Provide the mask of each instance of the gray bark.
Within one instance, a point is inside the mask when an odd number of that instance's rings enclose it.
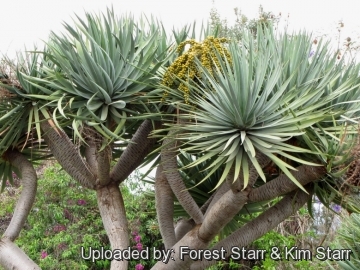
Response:
[[[112,150],[110,145],[106,145],[102,150],[103,143],[107,143],[103,137],[97,131],[90,127],[84,128],[85,138],[87,145],[85,149],[85,154],[86,160],[92,172],[96,178],[96,184],[97,188],[106,185],[111,181],[110,176],[110,168],[112,157]]]
[[[156,142],[156,138],[148,138],[152,130],[153,132],[153,126],[151,120],[145,120],[140,126],[132,138],[131,141],[122,154],[114,167],[111,172],[110,176],[113,181],[120,183],[126,179],[143,161],[144,159],[151,151]],[[161,125],[158,123],[154,123],[156,124],[155,128]]]
[[[288,193],[298,188],[298,186],[291,181],[285,174],[281,174],[281,175],[274,179],[257,188],[252,190],[249,194],[249,201],[252,202],[264,201],[278,197]],[[292,174],[298,181],[302,185],[304,186],[309,183],[317,180],[326,175],[326,169],[322,166],[316,166],[302,165],[297,168],[298,171],[293,171]]]
[[[287,195],[279,202],[251,221],[240,228],[223,240],[218,242],[211,250],[219,250],[223,247],[229,255],[232,247],[243,247],[247,246],[257,239],[277,226],[281,222],[301,208],[311,196],[298,189],[298,190]],[[202,270],[216,263],[216,260],[209,261],[203,260],[195,262],[191,265],[191,270]],[[307,191],[311,194],[311,189]]]
[[[235,194],[232,190],[227,191],[209,211],[200,227],[199,232],[199,237],[205,241],[209,241],[213,239],[222,229],[227,223],[231,221],[234,217],[243,207],[247,200],[247,192],[243,191]]]
[[[196,224],[202,223],[204,217],[199,207],[187,189],[183,180],[178,170],[177,155],[177,148],[176,141],[172,137],[173,133],[171,130],[169,133],[169,137],[163,141],[163,147],[161,153],[161,161],[164,171],[167,180],[173,192],[180,203],[184,209],[190,216],[194,220]]]
[[[172,247],[172,258],[166,264],[161,261],[158,262],[150,269],[155,270],[165,270],[174,269],[178,270],[184,269],[188,269],[192,261],[188,256],[184,257],[184,261],[179,257],[180,253],[180,248],[188,246],[191,242],[191,248],[198,249],[204,249],[208,246],[209,242],[203,242],[198,236],[199,225],[192,230],[188,233],[179,241]]]
[[[129,247],[128,225],[126,217],[124,202],[118,185],[114,183],[104,187],[97,190],[97,197],[98,205],[104,226],[104,227],[109,238],[112,250],[117,249],[125,249]],[[111,270],[117,269],[126,270],[129,263],[126,260],[122,261],[113,260],[111,263]]]
[[[35,199],[37,187],[37,176],[35,170],[33,166],[21,153],[16,150],[7,150],[6,156],[9,160],[12,165],[18,168],[21,173],[21,181],[23,188],[19,199],[16,205],[13,216],[9,225],[3,236],[5,238],[7,238],[13,241],[17,238],[20,232],[24,225]]]
[[[41,128],[45,134],[43,136],[46,142],[52,153],[59,163],[68,174],[76,180],[83,186],[91,189],[95,189],[95,183],[96,179],[87,163],[81,156],[77,148],[76,147],[63,130],[55,126],[52,122],[52,120],[43,120],[41,123]]]
[[[206,212],[205,213],[205,218],[206,216],[211,208],[212,208],[214,204],[216,204],[221,197],[228,191],[230,190],[230,187],[228,181],[224,181],[220,186],[215,192],[214,196],[213,194],[213,198],[210,203],[210,204],[207,208]]]
[[[165,176],[161,165],[159,165],[156,172],[155,187],[155,197],[157,217],[159,223],[160,231],[165,247],[165,249],[170,249],[176,242],[173,217],[174,209],[174,196]]]
[[[6,159],[8,159],[11,164],[19,169],[23,188],[19,199],[16,205],[12,219],[5,232],[0,240],[0,264],[7,269],[41,269],[19,248],[13,242],[18,236],[25,223],[34,201],[37,187],[37,178],[35,170],[33,166],[21,153],[16,150],[8,150],[4,155]]]
[[[195,224],[196,223],[192,220],[194,219],[182,219],[177,222],[175,229],[176,242],[183,238],[184,234],[185,235],[194,228]]]
[[[40,270],[41,268],[34,263],[22,250],[11,241],[10,240],[5,238],[0,240],[0,260],[1,266],[2,266],[7,270]]]

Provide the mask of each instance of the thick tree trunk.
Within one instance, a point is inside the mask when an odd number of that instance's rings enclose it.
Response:
[[[95,189],[95,183],[96,179],[94,175],[93,175],[89,166],[80,155],[79,151],[71,141],[67,135],[62,129],[58,128],[54,125],[51,125],[51,120],[43,120],[41,123],[41,128],[44,133],[44,138],[52,153],[59,163],[68,174],[76,180],[83,186],[91,189]]]
[[[176,242],[175,236],[174,221],[174,195],[167,181],[161,165],[159,165],[156,170],[155,191],[155,204],[157,216],[159,222],[160,232],[166,249],[170,249]]]
[[[155,195],[156,209],[160,230],[161,235],[166,249],[170,249],[176,242],[174,226],[173,214],[174,210],[174,196],[172,191],[163,172],[163,169],[161,165],[159,165],[156,172],[155,187]]]
[[[33,166],[21,153],[16,150],[7,150],[4,156],[13,166],[19,169],[23,188],[19,199],[16,205],[12,219],[0,241],[0,264],[7,269],[41,269],[19,248],[13,242],[18,236],[23,227],[34,202],[37,188],[37,178],[35,170]]]
[[[11,241],[5,238],[0,240],[0,265],[4,267],[5,269],[18,270],[40,270],[41,268],[36,264],[17,246]]]
[[[247,200],[247,192],[245,191],[235,193],[231,190],[227,191],[209,211],[200,227],[198,236],[204,241],[208,242],[214,238],[222,229],[227,223],[231,221],[234,217],[243,207]]]
[[[109,238],[112,250],[117,249],[125,249],[129,247],[128,225],[125,210],[124,202],[118,184],[111,184],[97,190],[97,196],[98,204],[101,216],[103,221],[104,227]],[[111,264],[111,270],[117,269],[126,270],[129,263],[126,260],[120,261],[113,260]]]
[[[213,198],[210,203],[205,213],[205,218],[206,216],[211,208],[212,208],[214,204],[216,204],[221,197],[228,191],[230,190],[230,186],[227,180],[220,185],[220,186],[215,192],[213,196]]]
[[[175,260],[170,260],[165,268],[162,262],[158,262],[153,269],[187,269],[192,262],[188,255],[185,259],[180,257],[180,251],[181,247],[188,247],[195,250],[206,248],[211,241],[220,231],[241,209],[247,200],[247,191],[243,191],[234,193],[232,190],[228,190],[209,211],[205,218],[203,223],[194,228],[177,242],[172,248],[176,252],[173,256]],[[233,175],[230,173],[228,177],[233,179]]]
[[[264,201],[278,197],[288,193],[298,188],[298,186],[291,181],[285,174],[282,174],[276,178],[253,190],[249,194],[249,201],[252,202]],[[297,168],[298,171],[293,171],[292,174],[298,181],[302,185],[304,186],[309,183],[317,180],[326,175],[326,169],[322,166],[316,166],[302,165]]]
[[[183,238],[184,234],[185,235],[192,230],[195,226],[196,225],[193,219],[182,219],[178,221],[175,228],[175,232],[176,242]]]
[[[226,254],[230,255],[232,247],[243,247],[247,246],[257,239],[277,226],[281,222],[293,214],[304,205],[311,195],[307,194],[299,189],[297,191],[287,195],[279,202],[251,221],[240,228],[223,240],[218,242],[211,250],[219,250],[223,247],[226,251]],[[203,260],[195,262],[191,265],[191,270],[202,270],[216,263],[215,259],[211,261]]]
[[[178,170],[177,155],[178,150],[175,139],[171,138],[174,132],[170,131],[169,137],[163,141],[163,147],[161,153],[161,161],[164,171],[167,180],[172,190],[179,202],[185,210],[195,222],[197,224],[202,223],[204,216],[199,207],[193,198],[188,191],[182,178]]]
[[[194,220],[190,218],[191,219],[182,219],[177,222],[175,228],[175,232],[176,242],[180,240],[180,239],[194,228],[196,224],[195,224]],[[209,207],[215,196],[215,193],[213,193],[208,199],[200,208],[201,211],[204,215],[205,213]]]
[[[158,262],[150,269],[155,270],[165,270],[174,269],[178,270],[184,269],[188,269],[192,261],[188,256],[183,257],[185,258],[180,258],[180,249],[187,247],[194,249],[204,249],[208,246],[209,242],[204,242],[199,238],[198,233],[200,225],[198,225],[192,230],[188,233],[179,241],[172,247],[172,251],[171,258],[168,263],[164,263],[161,261]]]
[[[110,175],[111,179],[116,182],[120,183],[126,179],[143,161],[146,156],[150,153],[157,140],[154,138],[148,138],[152,130],[153,132],[153,126],[151,120],[145,120],[140,126],[132,138],[130,142],[120,157],[113,169]],[[155,128],[159,127],[161,123],[156,123]]]
[[[20,170],[21,176],[21,181],[23,188],[19,199],[16,205],[13,216],[9,225],[3,236],[5,238],[7,238],[13,241],[17,238],[20,232],[23,227],[34,202],[36,194],[37,186],[37,176],[35,170],[33,166],[21,153],[16,150],[8,150],[6,153],[6,157],[10,162],[14,166]]]
[[[110,145],[106,145],[102,150],[103,143],[107,143],[103,137],[95,130],[93,128],[87,127],[84,133],[85,133],[86,141],[87,145],[85,149],[85,154],[86,160],[90,167],[91,171],[96,179],[96,186],[101,187],[107,185],[111,180],[109,176],[110,174],[110,168],[112,157],[112,150]]]

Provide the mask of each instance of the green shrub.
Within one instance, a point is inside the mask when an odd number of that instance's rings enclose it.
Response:
[[[353,213],[348,217],[343,219],[341,227],[338,234],[334,245],[335,245],[337,249],[352,249],[351,259],[347,261],[338,261],[337,263],[342,269],[351,270],[355,270],[360,269],[360,214]]]

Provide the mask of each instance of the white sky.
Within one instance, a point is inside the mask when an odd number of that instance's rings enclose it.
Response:
[[[11,0],[1,4],[0,13],[1,36],[0,41],[0,53],[13,57],[18,50],[23,50],[25,45],[28,49],[32,49],[35,43],[41,46],[41,40],[46,40],[50,30],[57,31],[62,30],[61,21],[69,22],[74,13],[81,15],[86,11],[105,11],[107,7],[113,6],[115,11],[119,14],[124,13],[131,13],[137,15],[141,13],[148,15],[152,14],[161,19],[164,25],[169,29],[173,26],[178,27],[184,24],[196,21],[200,24],[208,19],[210,11],[213,6],[217,8],[223,18],[227,18],[230,23],[234,20],[233,9],[238,6],[242,13],[250,18],[257,17],[259,4],[263,5],[265,11],[270,11],[276,14],[281,12],[284,19],[289,14],[289,28],[298,29],[305,28],[315,33],[331,33],[333,39],[336,32],[337,22],[342,19],[345,25],[342,32],[341,41],[350,36],[354,39],[359,39],[360,27],[359,16],[360,0],[354,0],[276,0],[215,0],[214,5],[212,0],[179,0],[175,1],[167,0],[80,0]]]

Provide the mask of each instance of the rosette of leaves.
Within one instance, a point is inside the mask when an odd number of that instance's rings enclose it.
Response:
[[[42,56],[38,53],[24,54],[18,53],[17,69],[12,71],[17,77],[12,76],[0,82],[4,92],[0,99],[0,178],[2,181],[1,189],[2,191],[8,178],[12,183],[12,171],[18,171],[7,161],[6,150],[19,149],[30,160],[35,161],[47,158],[51,155],[46,149],[46,145],[41,138],[40,120],[46,118],[50,119],[49,109],[51,102],[57,99],[58,92],[47,89],[41,90],[25,80],[25,76],[30,76],[42,79],[43,75],[39,68],[38,64]],[[39,86],[43,87],[43,84]]]
[[[171,128],[183,131],[175,138],[182,142],[181,149],[199,157],[186,167],[195,166],[208,159],[213,160],[208,166],[206,180],[222,166],[226,165],[216,187],[224,181],[230,170],[234,169],[234,182],[241,173],[246,187],[249,179],[249,168],[252,164],[262,179],[266,180],[264,173],[255,156],[258,151],[264,154],[297,185],[302,188],[300,184],[290,172],[301,164],[314,165],[320,164],[327,165],[327,154],[321,146],[330,138],[340,139],[335,135],[344,131],[347,125],[354,133],[358,127],[354,122],[359,113],[358,104],[359,77],[352,70],[354,66],[338,62],[328,49],[328,44],[319,44],[314,60],[308,58],[311,47],[311,37],[305,33],[275,37],[271,29],[259,28],[256,38],[250,32],[244,32],[242,43],[231,42],[228,47],[231,63],[227,57],[221,57],[222,51],[217,52],[218,56],[213,62],[213,73],[198,60],[195,61],[201,77],[197,80],[184,80],[192,95],[193,106],[178,102],[178,109],[188,113],[183,122],[174,124]],[[176,89],[167,88],[169,95],[177,95]],[[317,135],[311,134],[310,130],[314,130]],[[213,89],[213,91],[204,91],[204,89]],[[291,137],[295,143],[290,143]]]
[[[131,16],[117,18],[112,10],[108,10],[106,15],[96,16],[88,13],[83,21],[79,16],[72,26],[64,22],[66,34],[59,35],[52,33],[47,44],[48,50],[45,54],[59,69],[58,71],[43,64],[42,71],[48,76],[45,78],[27,77],[28,81],[37,86],[45,84],[47,88],[56,89],[62,93],[57,102],[57,116],[66,119],[72,119],[72,127],[76,136],[82,138],[81,129],[84,124],[92,127],[99,133],[110,141],[118,139],[125,133],[126,125],[131,125],[131,120],[144,118],[143,113],[155,111],[153,105],[147,103],[146,93],[154,88],[154,75],[161,63],[162,55],[165,48],[166,38],[163,31],[154,20],[136,23]]]

